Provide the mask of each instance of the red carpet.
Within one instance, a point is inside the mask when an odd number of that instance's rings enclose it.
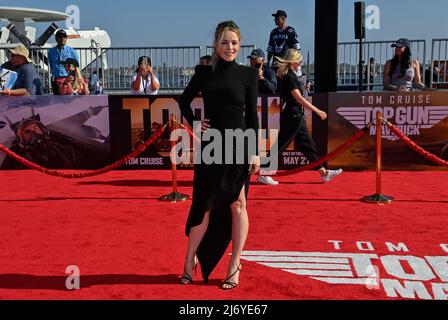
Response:
[[[158,202],[157,198],[170,192],[170,171],[117,171],[99,177],[82,180],[68,180],[50,177],[32,171],[0,172],[0,243],[0,299],[7,299],[275,299],[395,299],[393,292],[398,292],[397,298],[441,299],[448,296],[448,254],[440,244],[448,244],[447,228],[448,222],[447,172],[385,172],[383,178],[383,192],[398,199],[391,206],[365,205],[357,200],[375,192],[375,173],[345,173],[339,178],[325,185],[319,183],[317,173],[311,172],[280,179],[280,186],[270,187],[253,182],[249,200],[250,230],[239,288],[225,292],[217,287],[226,273],[227,256],[212,275],[210,285],[197,281],[191,286],[178,286],[187,240],[183,233],[190,202],[174,204]],[[378,289],[370,289],[364,284],[366,268],[361,271],[359,254],[377,256],[370,261],[379,268],[381,282]],[[68,291],[65,286],[68,265],[77,265],[81,273],[81,290]],[[192,195],[192,171],[180,171],[180,192]],[[386,242],[395,245],[404,243],[410,252],[389,252]],[[360,251],[355,244],[360,241],[371,242],[374,251]],[[322,280],[343,279],[361,284],[328,284]],[[329,240],[343,241],[339,251]]]

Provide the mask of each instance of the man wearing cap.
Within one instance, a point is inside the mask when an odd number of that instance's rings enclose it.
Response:
[[[68,36],[64,30],[59,30],[55,35],[57,46],[49,50],[49,55],[48,55],[50,66],[51,73],[52,77],[52,86],[53,94],[59,95],[58,86],[56,80],[60,78],[66,78],[68,75],[63,62],[70,58],[75,60],[79,63],[80,61],[79,56],[76,50],[67,45],[66,46]]]
[[[275,73],[265,62],[265,56],[263,50],[259,49],[254,49],[251,53],[247,58],[249,59],[251,67],[258,69],[258,92],[262,94],[275,94],[277,89],[277,79]]]
[[[23,46],[19,46],[13,49],[9,49],[10,53],[10,62],[14,69],[17,74],[17,79],[12,89],[10,90],[3,90],[0,94],[5,95],[17,96],[32,95],[42,95],[42,85],[36,70],[35,69],[32,64],[32,61],[29,57],[29,50]]]
[[[272,14],[274,18],[277,28],[271,31],[267,51],[268,52],[267,63],[270,64],[272,57],[283,57],[288,49],[294,49],[301,50],[300,44],[297,33],[293,27],[287,26],[286,22],[287,18],[287,13],[283,10],[278,10],[276,13]]]

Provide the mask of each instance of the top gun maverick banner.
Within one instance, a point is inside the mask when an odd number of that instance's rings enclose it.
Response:
[[[141,142],[149,138],[153,132],[168,122],[172,113],[186,125],[178,107],[176,95],[151,96],[33,97],[18,98],[0,97],[0,142],[26,158],[46,167],[65,169],[90,169],[102,167],[127,155]],[[312,136],[320,148],[328,142],[328,152],[333,150],[352,136],[356,130],[375,120],[377,111],[423,148],[444,159],[448,160],[448,92],[418,92],[410,93],[328,93],[328,139],[325,130],[315,129]],[[423,158],[394,136],[387,127],[383,125],[383,170],[445,170]],[[347,170],[369,170],[375,168],[376,140],[376,129],[374,125],[369,133],[336,159],[329,162],[330,167],[341,167]],[[278,97],[260,96],[258,100],[258,112],[261,130],[259,142],[260,154],[263,158],[277,138],[280,121],[281,102]],[[159,140],[137,158],[128,162],[124,169],[171,169],[170,155],[171,147],[169,129]],[[279,156],[279,168],[285,170],[305,165],[309,162],[293,143]],[[50,139],[52,149],[56,145],[63,160],[51,159],[39,150],[39,133]],[[18,130],[21,123],[36,127],[37,132],[27,140],[20,141],[23,130]],[[14,169],[24,167],[0,154],[0,169]],[[203,100],[197,97],[191,105],[198,119],[204,119]],[[312,128],[312,114],[306,113],[307,123],[310,132]],[[192,168],[192,165],[181,164],[178,168]]]
[[[448,96],[446,92],[414,92],[410,93],[345,93],[329,94],[329,114],[328,151],[333,150],[353,135],[357,128],[361,129],[371,121],[376,121],[376,112],[381,112],[384,118],[396,126],[406,135],[421,147],[441,158],[448,160]],[[383,170],[445,170],[433,164],[412,150],[391,133],[387,126],[382,126],[383,142]],[[371,169],[375,168],[376,146],[376,126],[372,126],[369,131],[368,135],[355,143],[351,149],[329,163],[332,166],[358,170]]]

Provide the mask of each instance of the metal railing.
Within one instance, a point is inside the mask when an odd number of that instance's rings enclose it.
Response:
[[[140,56],[147,56],[151,58],[152,66],[161,86],[160,90],[169,92],[181,90],[185,88],[194,73],[194,67],[198,64],[201,53],[201,47],[153,47],[151,48],[113,48],[107,49],[106,55],[108,64],[108,68],[104,74],[105,91],[109,93],[116,93],[122,91],[129,93],[132,78],[137,69],[137,61]]]
[[[213,47],[209,46],[204,47],[196,46],[174,47],[115,48],[97,48],[93,46],[89,48],[83,48],[77,49],[80,56],[80,65],[83,76],[89,81],[95,74],[101,78],[105,94],[131,94],[130,86],[133,74],[137,68],[138,57],[145,55],[151,57],[152,65],[161,85],[160,93],[176,93],[182,91],[190,81],[200,57],[213,52]],[[422,79],[429,86],[441,89],[448,89],[448,39],[433,39],[430,51],[430,61],[426,61],[427,53],[426,40],[411,40],[411,48],[414,59],[418,59],[423,68]],[[383,86],[384,64],[394,56],[394,49],[390,46],[396,41],[370,41],[364,43],[364,68],[363,81],[365,90],[376,91],[381,91]],[[358,62],[359,42],[343,42],[338,44],[338,67],[337,71],[338,91],[358,90],[359,73]],[[51,76],[48,64],[48,54],[49,48],[33,48],[30,53],[42,82],[43,82],[44,94],[51,94]],[[252,45],[244,45],[241,49],[237,62],[241,64],[248,64],[247,57],[256,46]],[[308,55],[308,61],[303,66],[308,78],[313,78],[313,66]],[[0,48],[0,64],[5,63],[8,58],[7,49]],[[370,75],[371,71],[375,71],[376,77],[371,79]],[[369,63],[370,57],[375,59],[375,65]]]
[[[384,67],[387,61],[393,57],[395,49],[391,47],[395,40],[389,41],[369,41],[363,43],[364,49],[364,72],[363,77],[364,89],[371,91],[377,90],[382,91],[383,85],[383,79]],[[337,70],[338,88],[342,90],[357,90],[359,83],[359,42],[343,42],[338,44],[338,68]],[[411,43],[411,50],[413,58],[419,61],[425,70],[426,58],[426,40],[413,40]],[[422,81],[425,81],[426,73],[422,72]],[[370,77],[371,71],[376,75],[376,77]],[[369,63],[371,58],[375,60],[373,64]]]
[[[431,87],[441,89],[448,89],[448,39],[434,39],[432,42],[432,52],[430,69],[430,73]]]
[[[201,47],[197,46],[192,46],[188,47],[158,47],[136,48],[75,48],[80,56],[80,68],[83,76],[88,82],[91,78],[96,73],[102,81],[104,92],[110,94],[114,93],[127,94],[131,93],[130,87],[133,75],[136,71],[138,58],[145,55],[151,58],[153,68],[161,85],[161,90],[167,92],[171,92],[185,88],[194,73],[194,68],[197,64],[201,55]],[[48,59],[48,52],[51,48],[34,48],[30,50],[30,57],[33,61],[44,87],[44,94],[49,94],[51,89],[51,77]],[[4,63],[8,56],[4,48],[0,55],[0,64]]]
[[[182,91],[189,82],[194,73],[194,68],[199,62],[200,56],[213,53],[213,47],[187,46],[185,47],[153,47],[131,48],[75,48],[80,56],[80,67],[82,75],[88,82],[95,73],[102,82],[104,93],[111,94],[130,94],[132,78],[136,71],[138,58],[142,56],[147,56],[151,58],[152,66],[161,85],[160,92],[171,93]],[[51,77],[48,60],[48,52],[51,48],[31,48],[30,54],[42,82],[43,82],[44,94],[51,94]],[[256,46],[250,45],[242,46],[237,62],[241,64],[248,64],[247,57]],[[7,49],[0,49],[0,65],[8,59]]]

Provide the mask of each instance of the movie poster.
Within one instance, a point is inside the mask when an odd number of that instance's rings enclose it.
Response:
[[[138,145],[146,141],[156,131],[168,123],[171,114],[176,115],[178,120],[181,118],[175,98],[171,96],[163,96],[109,96],[110,106],[110,119],[112,154],[112,159],[115,161],[120,159],[134,151]],[[171,147],[170,136],[170,132],[167,127],[162,136],[153,144],[137,157],[127,162],[123,169],[167,169],[171,168],[170,155]]]
[[[30,96],[28,97],[0,97],[0,143],[22,157],[45,168],[54,169],[97,169],[110,164],[109,118],[108,105],[108,97],[104,96]],[[0,168],[4,170],[19,169],[26,167],[0,152]]]
[[[332,151],[348,139],[355,133],[357,128],[361,129],[371,121],[375,121],[377,111],[381,112],[388,121],[397,126],[400,130],[421,147],[441,158],[448,160],[448,95],[443,92],[418,92],[394,93],[344,93],[330,94],[329,111],[329,151]],[[411,149],[390,132],[388,126],[382,126],[383,170],[447,170],[430,162]],[[367,135],[353,145],[351,149],[347,151],[337,158],[328,163],[333,167],[339,167],[350,170],[363,170],[375,168],[376,150],[376,125],[369,130]]]

